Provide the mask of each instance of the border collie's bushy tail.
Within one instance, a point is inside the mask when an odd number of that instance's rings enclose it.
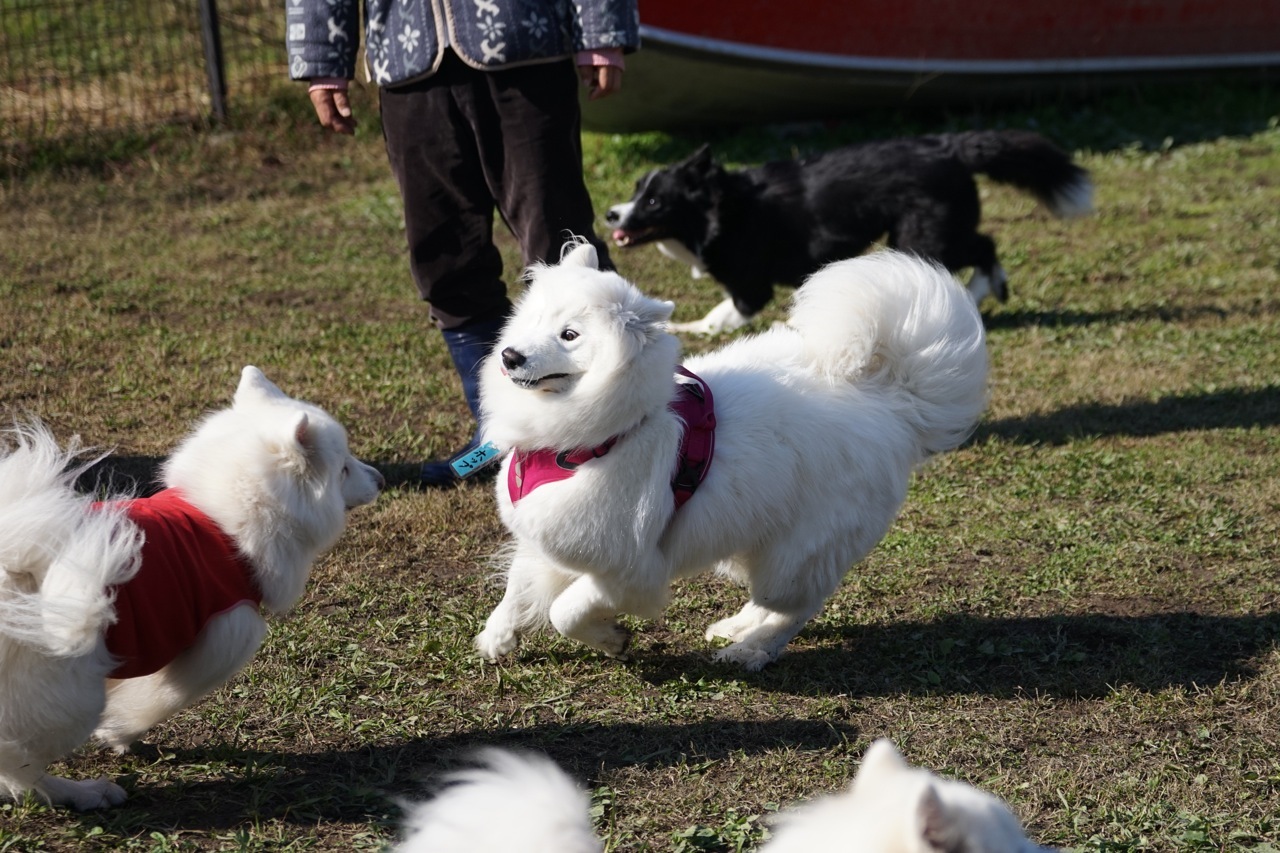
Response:
[[[1032,194],[1054,214],[1062,218],[1078,217],[1092,212],[1093,187],[1087,171],[1073,162],[1070,155],[1039,134],[1029,130],[1007,129],[974,131],[953,134],[949,137],[959,159],[973,172],[984,174],[996,181],[1014,186]]]
[[[76,492],[74,483],[97,459],[86,459],[76,444],[63,451],[45,425],[34,423],[15,425],[0,441],[0,641],[16,642],[55,656],[73,656],[89,652],[114,616],[113,597],[109,588],[134,576],[139,566],[139,532],[117,509],[92,510],[93,497]]]
[[[980,314],[963,287],[940,265],[906,253],[886,250],[828,265],[813,275],[796,292],[788,324],[800,333],[806,353],[816,370],[833,380],[866,385],[875,384],[905,394],[904,415],[916,429],[924,456],[954,449],[970,435],[985,408],[988,365],[985,336]]]

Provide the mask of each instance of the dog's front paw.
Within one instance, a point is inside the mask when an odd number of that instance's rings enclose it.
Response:
[[[578,624],[568,628],[555,625],[563,636],[581,643],[612,658],[624,661],[629,659],[627,653],[631,638],[631,632],[613,619]]]
[[[739,640],[746,629],[739,622],[738,617],[728,617],[711,624],[705,631],[704,636],[707,641],[712,641],[718,639],[726,639],[732,642]]]
[[[708,336],[716,333],[718,330],[714,328],[704,321],[692,321],[694,322],[676,323],[670,324],[669,328],[671,332]]]
[[[101,725],[93,732],[93,737],[117,755],[124,755],[131,752],[142,733],[133,729],[125,731],[123,722],[114,719]]]
[[[93,780],[72,780],[51,776],[45,776],[36,784],[36,791],[52,804],[69,807],[78,811],[85,811],[118,806],[128,798],[125,790],[106,777]]]
[[[738,643],[717,651],[712,658],[718,662],[725,662],[741,665],[747,672],[758,672],[777,658],[763,649]]]
[[[607,629],[597,636],[604,640],[596,647],[609,657],[623,661],[629,660],[628,650],[632,636],[631,632],[619,624],[615,622],[607,626]]]
[[[474,646],[481,657],[490,662],[495,662],[515,649],[518,644],[518,637],[515,632],[509,629],[498,629],[487,625],[484,630],[475,637]]]

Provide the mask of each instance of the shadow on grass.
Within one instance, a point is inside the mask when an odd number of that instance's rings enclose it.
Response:
[[[459,766],[475,748],[490,746],[544,752],[576,778],[587,781],[613,769],[683,767],[696,774],[703,763],[778,750],[839,750],[859,739],[859,728],[841,721],[782,717],[752,720],[732,719],[737,702],[728,702],[725,716],[698,722],[569,722],[470,730],[411,740],[308,752],[256,751],[225,746],[149,749],[138,757],[137,770],[120,777],[131,796],[128,809],[77,817],[83,826],[132,835],[150,828],[182,827],[185,832],[220,832],[270,820],[309,826],[396,825],[398,803],[426,796],[441,773]],[[711,661],[709,652],[674,655],[649,650],[629,665],[649,683],[704,682],[713,690],[730,682],[748,682],[751,689],[795,696],[882,697],[968,695],[1006,699],[1022,697],[1100,698],[1124,686],[1149,693],[1176,687],[1208,686],[1256,676],[1260,659],[1274,650],[1280,640],[1280,614],[1224,616],[1176,612],[1130,616],[1092,615],[997,619],[957,615],[934,621],[871,625],[814,624],[804,634],[821,647],[798,650],[757,675]],[[150,759],[178,767],[205,768],[199,781],[143,781]]]
[[[1188,323],[1208,318],[1225,319],[1229,312],[1218,306],[1204,305],[1188,306],[1156,305],[1101,311],[1059,310],[1003,310],[990,314],[983,314],[986,331],[1011,330],[1029,327],[1065,328],[1157,321],[1168,323]],[[1280,303],[1263,307],[1251,307],[1251,313],[1275,314],[1280,310]]]
[[[1244,616],[1204,615],[1190,611],[1127,616],[1094,614],[995,619],[958,614],[930,622],[908,622],[879,625],[837,625],[821,622],[809,625],[800,636],[819,647],[793,650],[759,673],[745,673],[738,667],[712,661],[711,653],[673,656],[658,654],[638,658],[634,664],[643,679],[654,684],[704,681],[712,685],[731,679],[747,681],[753,690],[803,696],[841,695],[855,699],[903,696],[984,696],[1002,700],[1034,696],[1089,700],[1103,698],[1125,687],[1145,693],[1210,686],[1259,676],[1261,661],[1280,646],[1280,613]]]
[[[979,444],[991,438],[1025,444],[1065,444],[1082,438],[1117,435],[1139,437],[1200,430],[1270,427],[1280,425],[1280,385],[1255,389],[1235,389],[1195,394],[1172,395],[1153,401],[1137,401],[1118,404],[1090,403],[1067,407],[1054,412],[1026,417],[998,419],[980,424],[971,440]]]
[[[586,780],[613,768],[691,765],[784,748],[805,750],[832,749],[857,738],[857,730],[849,724],[787,719],[763,721],[714,721],[681,724],[617,723],[538,724],[518,729],[477,730],[402,743],[304,753],[244,750],[222,745],[186,749],[143,746],[140,759],[161,758],[171,767],[229,766],[223,779],[171,783],[139,782],[139,772],[116,777],[130,794],[126,809],[77,815],[82,825],[130,835],[153,828],[169,831],[177,825],[185,832],[229,831],[252,822],[281,821],[297,825],[342,823],[395,825],[397,806],[405,800],[428,797],[442,774],[467,764],[475,750],[489,746],[544,753],[577,779]]]
[[[1174,688],[1201,687],[1258,676],[1260,660],[1280,646],[1280,614],[1228,616],[1174,612],[1138,615],[1106,615],[1098,614],[992,619],[959,614],[931,622],[841,626],[821,623],[806,628],[806,636],[822,641],[822,647],[794,652],[760,675],[755,687],[814,696],[837,692],[855,696],[887,696],[903,694],[981,694],[1003,699],[1026,694],[1089,699],[1102,698],[1123,685],[1148,693]]]

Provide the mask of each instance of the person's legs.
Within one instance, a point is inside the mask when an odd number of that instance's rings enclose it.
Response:
[[[558,61],[484,73],[492,113],[478,116],[477,126],[481,128],[480,145],[485,177],[502,216],[521,246],[525,266],[537,262],[556,263],[569,237],[584,237],[595,246],[603,269],[613,269],[607,244],[596,237],[594,208],[583,177],[578,79],[572,60]]]
[[[390,164],[402,191],[413,279],[443,334],[473,414],[478,414],[478,367],[499,334],[509,308],[500,255],[491,238],[495,205],[521,246],[523,263],[558,262],[563,245],[572,237],[585,237],[596,247],[602,268],[612,269],[607,244],[596,237],[593,206],[583,178],[577,74],[570,60],[492,71],[475,71],[450,54],[433,77],[382,93],[383,124]],[[424,485],[448,485],[457,481],[446,461],[425,463],[421,472]]]
[[[475,130],[475,72],[449,53],[435,75],[407,86],[384,89],[381,95],[382,122],[389,162],[402,194],[411,273],[422,298],[430,303],[432,319],[443,330],[506,314],[509,307],[499,251],[493,244],[492,229],[495,201],[486,179]]]
[[[450,54],[436,75],[409,86],[382,91],[382,119],[389,161],[402,193],[411,272],[421,296],[431,304],[431,316],[440,329],[462,383],[463,395],[474,416],[478,414],[478,366],[496,340],[510,306],[502,276],[502,259],[491,238],[495,203],[484,175],[473,127],[475,113],[473,72]],[[425,462],[419,473],[421,486],[444,486],[458,482],[447,460]],[[476,441],[475,436],[461,453],[473,448]]]

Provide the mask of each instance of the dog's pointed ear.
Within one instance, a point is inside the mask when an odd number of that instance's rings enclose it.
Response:
[[[962,853],[966,848],[964,826],[955,813],[942,800],[933,784],[928,784],[920,795],[916,807],[916,819],[918,832],[927,849],[939,853]]]
[[[909,765],[893,743],[886,738],[879,738],[866,751],[854,784],[875,786],[882,783],[886,775],[907,769]]]
[[[562,251],[561,265],[580,266],[592,269],[599,270],[598,254],[594,246],[585,241],[575,244],[567,243]]]
[[[233,405],[240,405],[251,401],[255,399],[260,400],[286,398],[285,394],[263,374],[261,370],[253,365],[243,367],[239,384],[233,400]]]
[[[305,451],[310,451],[314,442],[314,437],[309,418],[306,412],[301,412],[294,424],[293,431],[294,441]]]
[[[283,470],[291,471],[299,476],[304,476],[317,456],[315,451],[318,439],[315,426],[306,412],[298,412],[287,424],[286,429],[278,433],[277,451],[280,455],[280,463]]]
[[[618,316],[622,321],[626,331],[641,336],[647,340],[652,339],[665,330],[674,310],[675,302],[658,300],[643,296],[639,297],[619,307]]]
[[[653,313],[654,323],[666,323],[671,319],[671,315],[676,313],[676,304],[670,300],[651,300],[655,305]]]
[[[692,154],[684,161],[685,165],[695,170],[702,172],[708,172],[717,168],[712,156],[711,148],[709,143],[705,143]]]

